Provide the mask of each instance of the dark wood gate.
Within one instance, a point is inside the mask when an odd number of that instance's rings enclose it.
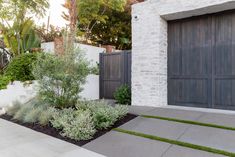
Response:
[[[228,11],[225,12],[207,15],[180,20],[172,21],[169,22],[168,33],[168,103],[172,105],[192,106],[201,107],[227,109],[235,109],[235,11]]]
[[[113,97],[114,93],[118,87],[125,84],[131,86],[131,52],[129,51],[124,51],[126,52],[105,53],[101,53],[100,56],[100,98],[111,99],[115,98]]]

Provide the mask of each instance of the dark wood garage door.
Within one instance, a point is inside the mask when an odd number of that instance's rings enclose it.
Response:
[[[170,105],[191,106],[211,108],[228,109],[235,110],[235,11],[229,11],[221,13],[207,15],[174,21],[169,21],[168,32],[168,102]]]

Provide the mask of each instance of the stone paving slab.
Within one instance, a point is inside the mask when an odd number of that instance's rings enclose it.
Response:
[[[41,133],[39,133],[29,129],[13,123],[0,119],[0,157],[75,157],[79,156],[88,157],[104,157],[104,156],[87,150],[72,144],[66,142],[46,135]]]
[[[144,113],[148,115],[167,117],[172,118],[173,118],[189,120],[196,120],[198,119],[205,114],[207,113],[195,111],[180,110],[176,109],[164,108],[156,108],[155,110],[151,110],[151,111]]]
[[[177,123],[168,121],[166,121],[155,119],[140,117],[138,117],[133,120],[121,126],[122,129],[134,131],[157,136],[167,138],[176,140],[178,138],[184,134],[184,133],[191,125],[181,123]]]
[[[156,110],[156,108],[154,107],[150,107],[136,106],[129,106],[129,113],[136,114],[134,115],[139,115],[146,114],[151,111]]]
[[[218,114],[213,113],[207,113],[205,114],[198,119],[197,121],[205,123],[208,123],[220,125],[234,127],[235,129],[235,115]]]
[[[222,113],[210,112],[206,112],[206,108],[204,112],[200,111],[193,111],[193,109],[189,110],[184,110],[169,108],[155,108],[149,107],[151,108],[140,107],[136,107],[134,106],[130,108],[131,112],[136,113],[139,115],[148,115],[159,116],[163,117],[174,118],[184,120],[198,121],[198,122],[214,124],[219,125],[234,127],[235,129],[235,114],[233,114],[229,112],[228,114]]]
[[[178,146],[176,146],[166,143],[152,140],[140,137],[130,135],[113,131],[110,132],[92,142],[85,145],[84,148],[88,149],[93,151],[107,156],[108,157],[224,157],[221,155],[213,154],[211,153],[197,150]]]
[[[162,157],[224,157],[226,156],[211,153],[203,151],[201,151],[193,149],[177,146],[173,145]]]
[[[209,127],[197,126],[196,125],[191,127],[184,133],[184,135],[180,138],[177,140],[182,141],[192,143],[194,144],[206,146],[219,149],[228,151],[233,152],[235,153],[235,131],[226,130],[222,129],[212,128]]]
[[[168,121],[155,119],[151,119],[140,117],[138,117],[133,120],[127,123],[119,128],[153,135],[166,138],[173,139],[181,141],[210,147],[228,151],[235,152],[235,131],[232,131],[200,126],[187,124]],[[143,138],[112,131],[112,132],[107,134],[88,144],[84,147],[111,157],[130,157],[134,156],[136,157],[140,156],[169,157],[222,157],[222,155],[215,154],[179,146],[172,145],[162,142]],[[211,113],[199,111],[192,111],[176,109],[164,108],[154,108],[132,107],[131,112],[139,115],[143,114],[189,120],[228,126],[234,126],[235,124],[234,116],[231,114],[226,115],[226,114]]]
[[[111,131],[103,136],[85,145],[84,148],[88,149],[93,151],[107,156],[108,157],[161,157],[164,152],[170,147],[170,144],[156,141],[148,139],[130,135],[121,133],[115,131]]]

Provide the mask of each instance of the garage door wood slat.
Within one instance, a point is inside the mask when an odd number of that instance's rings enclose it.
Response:
[[[191,106],[211,108],[235,109],[235,100],[234,96],[235,92],[235,11],[226,13],[214,14],[180,20],[169,22],[168,31],[168,104],[175,105]]]

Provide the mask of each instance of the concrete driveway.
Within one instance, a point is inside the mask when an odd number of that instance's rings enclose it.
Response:
[[[123,129],[170,139],[213,148],[230,152],[235,152],[235,131],[221,129],[209,127],[188,124],[170,121],[140,117],[137,118],[120,127]],[[218,157],[223,155],[214,154],[193,149],[153,140],[126,134],[114,131],[111,132],[84,146],[85,148],[109,157],[157,157]],[[165,108],[152,108],[132,107],[131,112],[138,114],[152,115],[179,119],[184,120],[188,120],[233,127],[235,127],[235,116],[234,112],[227,112],[230,114],[225,114],[213,112],[205,112],[188,110]]]

